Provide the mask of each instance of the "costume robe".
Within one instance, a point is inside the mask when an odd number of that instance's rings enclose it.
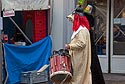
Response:
[[[78,30],[75,32],[73,32],[73,34],[71,38],[71,42],[69,43],[70,47],[69,54],[70,52],[72,65],[73,71],[73,76],[71,82],[71,84],[92,84],[91,73],[91,68],[90,70],[91,62],[91,48],[90,35],[89,31],[85,26],[84,29],[81,25]]]
[[[95,43],[93,38],[93,34],[94,35],[92,30],[90,30],[91,46],[91,52],[92,50],[91,55],[92,53],[91,60],[91,65],[92,79],[92,84],[105,84],[105,82],[101,68],[101,67],[98,56],[97,56]]]
[[[102,71],[98,56],[97,55],[96,46],[94,40],[94,35],[95,37],[94,32],[94,30],[90,29],[90,31],[88,32],[90,32],[91,46],[91,65],[92,79],[92,84],[105,84],[105,82]],[[87,17],[87,18],[91,27],[94,27],[95,25],[94,19],[93,15],[86,13],[83,14]]]

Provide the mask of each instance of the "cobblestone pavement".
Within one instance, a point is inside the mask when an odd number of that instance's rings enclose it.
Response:
[[[105,80],[105,84],[125,84],[125,74],[114,74],[104,73],[103,75]],[[47,83],[49,82],[46,82],[42,83],[38,83],[41,84],[54,84],[51,82]]]
[[[125,74],[116,74],[112,73],[112,74],[105,73],[103,74],[105,81],[105,83],[108,84],[125,84]]]

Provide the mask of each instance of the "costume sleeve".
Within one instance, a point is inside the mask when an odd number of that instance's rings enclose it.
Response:
[[[86,46],[87,38],[89,38],[90,37],[88,33],[88,30],[87,29],[83,29],[79,31],[77,35],[76,35],[74,39],[76,39],[76,41],[69,44],[71,50],[77,49],[81,49],[85,47]]]

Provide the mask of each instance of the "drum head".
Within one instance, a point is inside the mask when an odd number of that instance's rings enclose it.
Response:
[[[63,56],[69,56],[69,51],[66,49],[60,49],[59,52],[60,55]]]
[[[70,81],[72,77],[71,73],[67,72],[63,72],[59,71],[60,72],[56,72],[50,76],[51,81],[58,83],[65,82],[69,82]]]

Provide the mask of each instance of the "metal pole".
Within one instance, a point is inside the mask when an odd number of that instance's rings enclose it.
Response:
[[[3,78],[2,73],[2,68],[3,56],[2,43],[1,39],[2,31],[0,29],[0,84],[2,84],[2,76]],[[1,0],[0,1],[0,16],[1,18],[2,5]]]
[[[31,45],[32,43],[30,40],[25,34],[19,27],[11,17],[9,17],[9,18],[19,30],[30,43]]]
[[[2,68],[3,56],[2,44],[1,37],[0,40],[0,84],[2,84]],[[0,31],[0,36],[1,34],[1,29]]]

